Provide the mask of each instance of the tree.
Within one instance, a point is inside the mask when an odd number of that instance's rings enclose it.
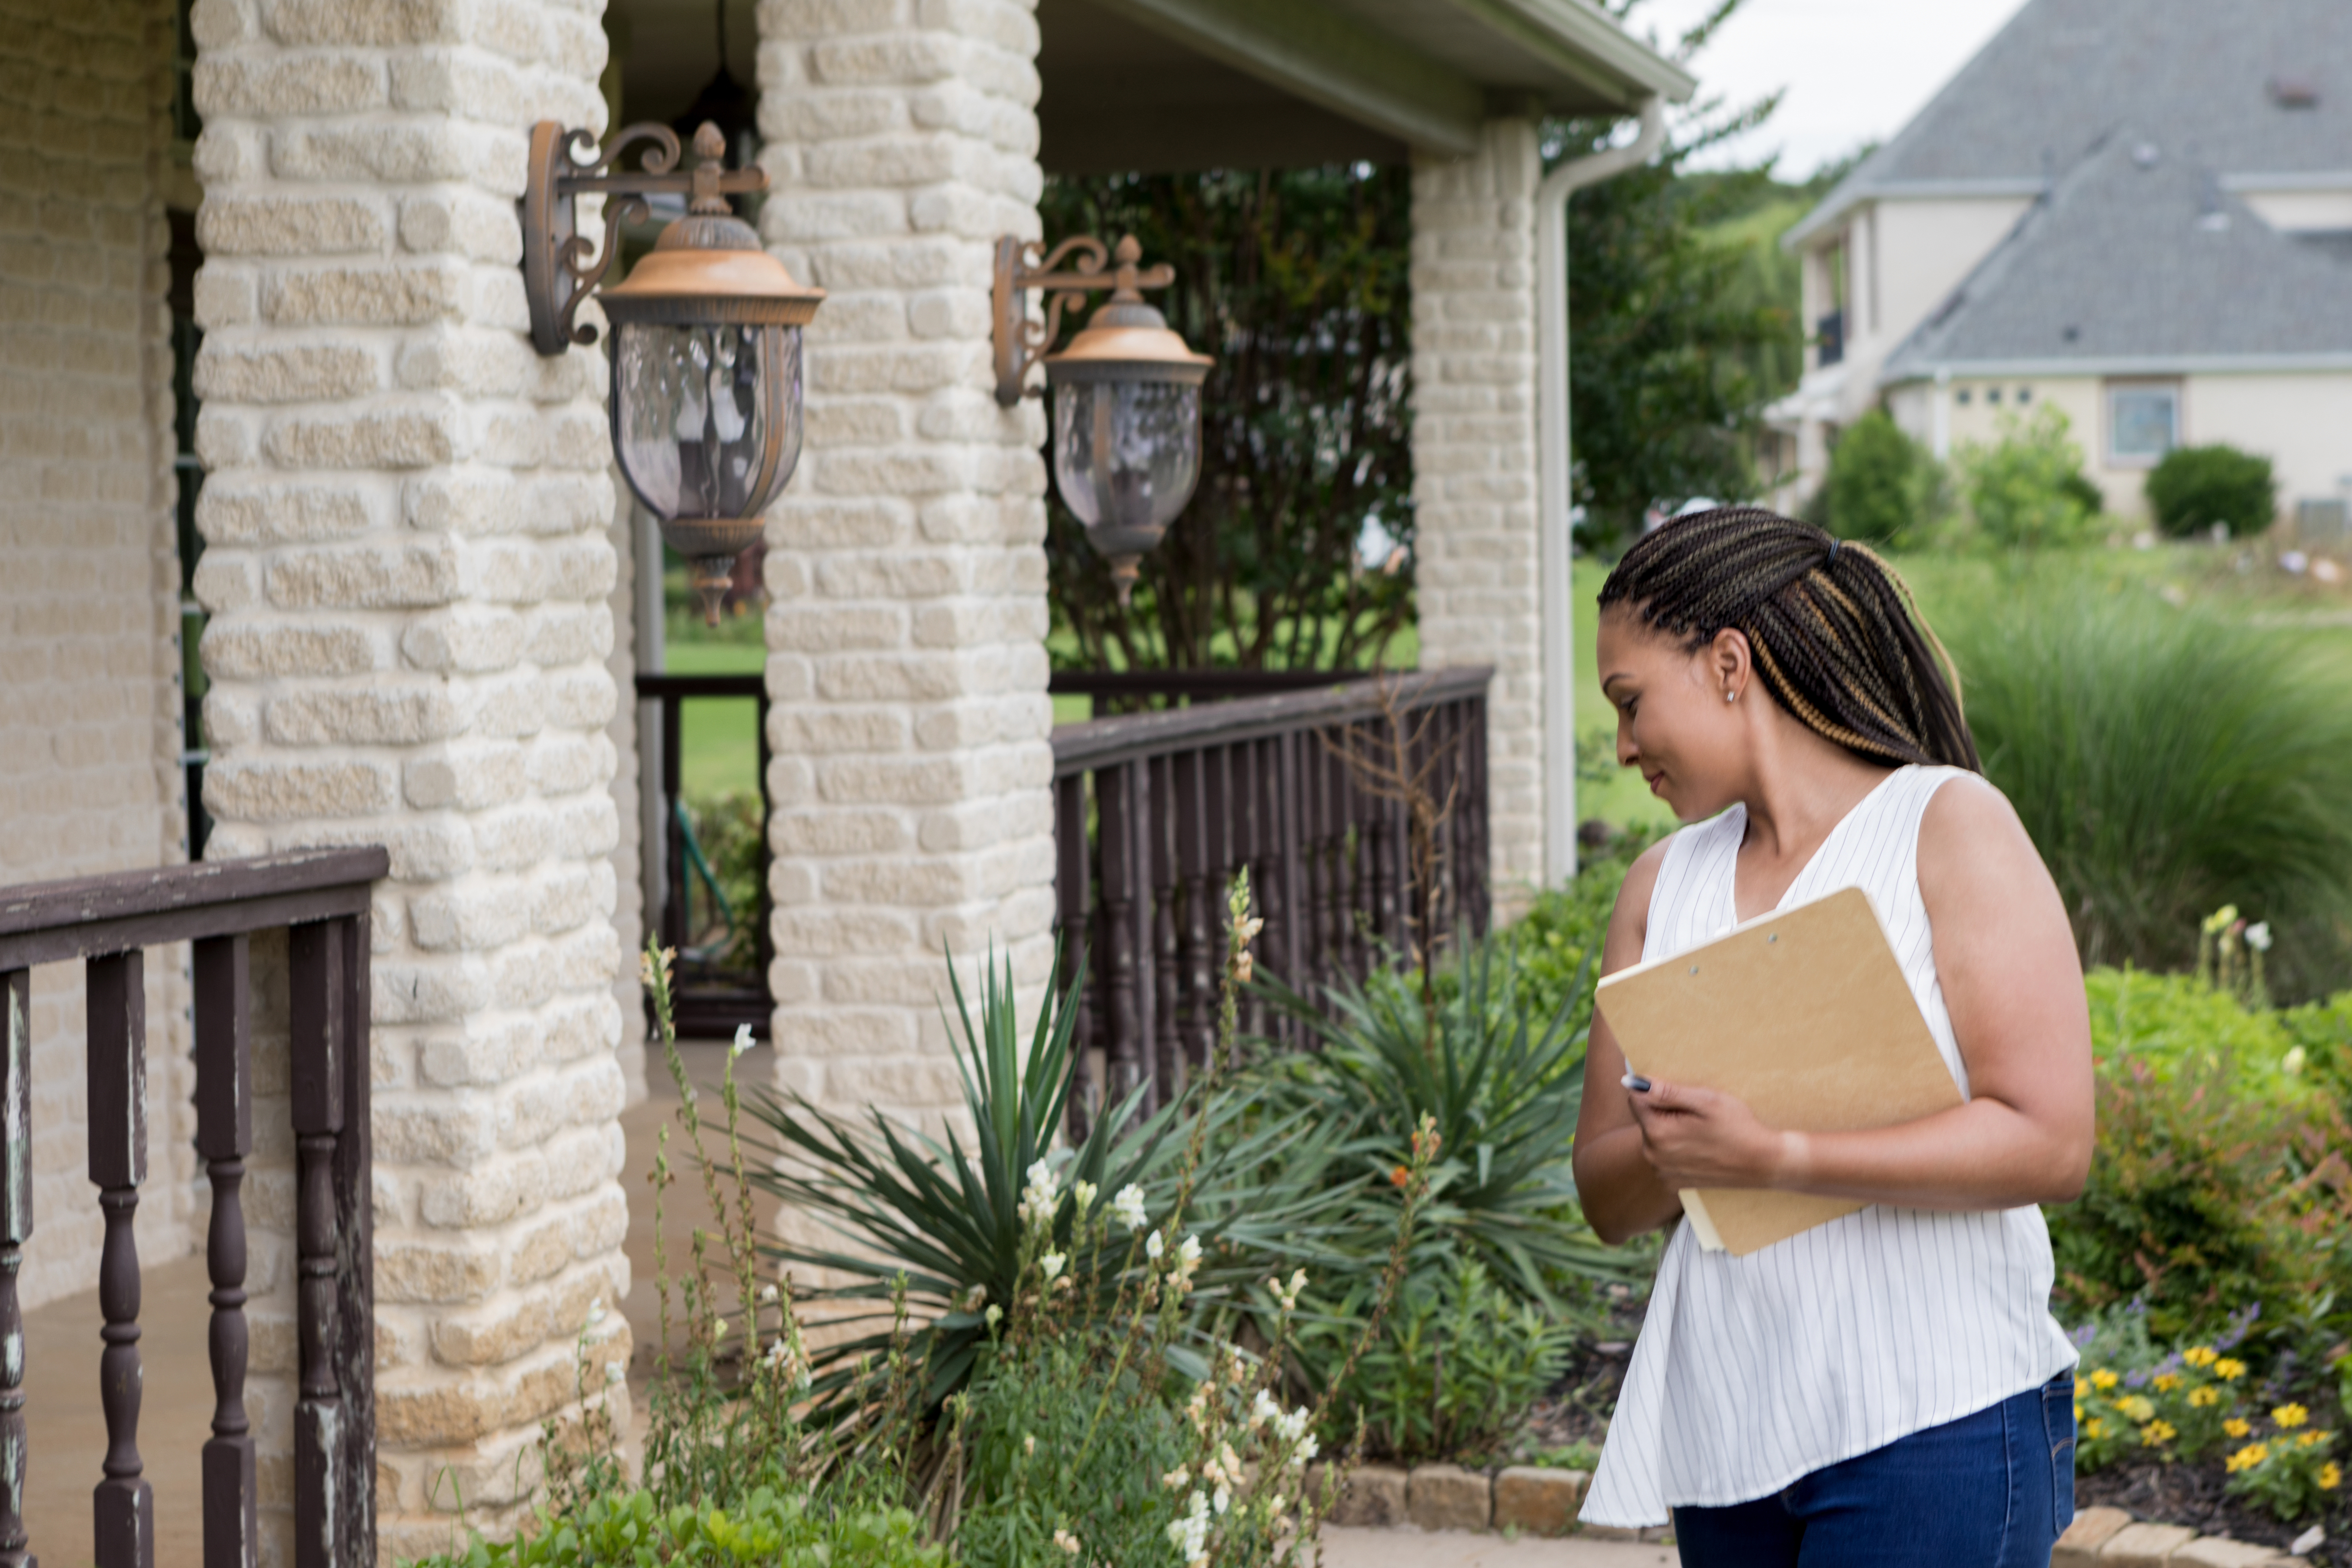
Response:
[[[1710,233],[1781,194],[1769,165],[1689,177],[1684,167],[1696,153],[1765,121],[1778,105],[1778,95],[1732,109],[1719,98],[1702,100],[1679,113],[1657,160],[1575,194],[1569,213],[1572,496],[1583,511],[1580,540],[1608,552],[1637,534],[1650,508],[1697,497],[1737,498],[1753,489],[1750,449],[1769,388],[1760,376],[1801,339],[1795,309],[1753,288],[1742,246]],[[1622,122],[1615,118],[1548,121],[1543,144],[1548,166],[1601,151],[1622,137]],[[1723,0],[1668,51],[1680,61],[1692,59],[1743,0]],[[1612,13],[1631,21],[1641,0],[1610,0]]]
[[[1413,520],[1409,433],[1409,183],[1407,170],[1360,164],[1303,170],[1053,178],[1042,203],[1047,233],[1136,234],[1147,259],[1173,262],[1177,282],[1153,298],[1174,329],[1217,360],[1203,393],[1202,468],[1194,499],[1144,563],[1130,607],[1118,605],[1106,567],[1056,494],[1049,502],[1047,547],[1058,659],[1080,667],[1338,668],[1377,663],[1389,640],[1412,620]],[[1370,519],[1395,550],[1369,569],[1358,558]]]

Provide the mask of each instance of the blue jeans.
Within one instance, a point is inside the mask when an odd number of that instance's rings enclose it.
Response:
[[[1675,1508],[1673,1528],[1685,1568],[2046,1568],[2055,1539],[2074,1517],[2074,1376],[2069,1373],[1990,1408],[1904,1437],[1880,1448],[1807,1475],[1776,1495],[1724,1508]]]

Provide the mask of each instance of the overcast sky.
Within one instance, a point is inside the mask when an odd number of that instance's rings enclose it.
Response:
[[[1781,87],[1787,90],[1779,110],[1761,130],[1698,159],[1703,164],[1748,163],[1778,151],[1781,177],[1798,180],[1867,142],[1890,138],[2021,5],[2023,0],[1748,0],[1693,63],[1704,97],[1720,93],[1732,104],[1743,104]],[[1628,21],[1635,33],[1652,33],[1667,45],[1710,8],[1710,0],[1646,0]]]

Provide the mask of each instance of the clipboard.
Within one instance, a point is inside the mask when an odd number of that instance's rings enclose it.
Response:
[[[1741,1098],[1769,1126],[1807,1131],[1867,1130],[1916,1120],[1963,1103],[1958,1088],[1935,1045],[1872,900],[1862,889],[1850,887],[1788,910],[1769,912],[1704,945],[1622,970],[1600,981],[1595,998],[1632,1070],[1644,1077],[1711,1089]],[[1707,1189],[1680,1194],[1701,1246],[1741,1257],[1864,1206],[1863,1201],[1766,1190]]]

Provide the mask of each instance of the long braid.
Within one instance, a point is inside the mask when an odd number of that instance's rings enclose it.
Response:
[[[1981,772],[1980,761],[1962,712],[1958,672],[1897,572],[1861,544],[1837,541],[1822,530],[1761,509],[1729,506],[1676,518],[1638,542],[1621,561],[1601,589],[1601,605],[1625,605],[1647,625],[1697,647],[1727,628],[1746,634],[1755,656],[1755,668],[1780,706],[1815,732],[1873,760],[1948,764]]]

